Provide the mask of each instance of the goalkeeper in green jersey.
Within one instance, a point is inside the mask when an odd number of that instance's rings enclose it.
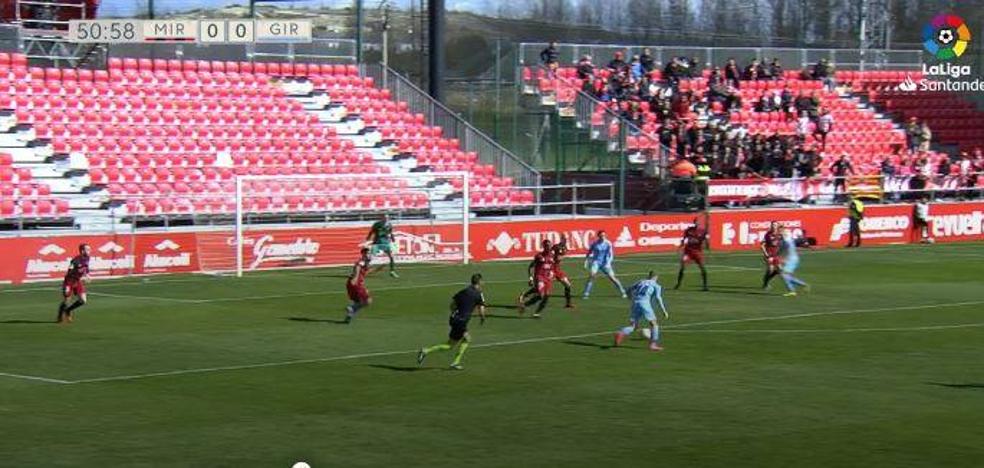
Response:
[[[393,254],[395,238],[393,232],[393,226],[390,221],[388,215],[384,213],[379,221],[375,222],[371,227],[366,239],[367,241],[371,241],[371,255],[375,256],[380,252],[384,252],[388,256],[389,262],[390,276],[397,278],[399,277],[395,270],[395,262]],[[378,267],[376,272],[383,267]]]

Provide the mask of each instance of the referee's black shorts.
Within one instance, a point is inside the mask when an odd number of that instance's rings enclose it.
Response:
[[[467,332],[467,321],[451,320],[449,322],[450,327],[449,338],[450,339],[455,341],[459,341],[464,338],[464,337]]]

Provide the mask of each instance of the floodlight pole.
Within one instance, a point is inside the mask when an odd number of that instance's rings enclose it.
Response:
[[[362,63],[363,35],[363,0],[355,0],[355,33],[356,49],[355,54],[357,63]]]
[[[428,0],[429,78],[429,94],[439,102],[444,103],[445,44],[445,0]]]

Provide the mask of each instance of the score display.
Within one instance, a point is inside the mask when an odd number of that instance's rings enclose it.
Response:
[[[190,43],[213,44],[258,43],[310,43],[312,39],[312,26],[309,20],[232,19],[208,20],[121,20],[70,20],[69,25],[69,41],[77,43]]]

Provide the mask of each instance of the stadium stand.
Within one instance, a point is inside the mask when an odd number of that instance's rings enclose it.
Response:
[[[375,89],[373,79],[360,76],[358,66],[117,58],[110,58],[106,70],[29,67],[24,55],[0,53],[0,128],[8,132],[0,144],[1,217],[72,216],[80,210],[103,210],[114,206],[124,214],[157,215],[194,215],[227,214],[234,211],[234,177],[247,174],[284,175],[307,174],[420,174],[419,184],[428,183],[427,172],[466,171],[472,174],[471,204],[475,210],[529,205],[534,199],[532,192],[515,189],[512,179],[497,176],[495,167],[479,163],[475,153],[461,151],[459,141],[442,137],[442,128],[428,125],[423,115],[408,113],[406,103],[393,101],[388,90]],[[422,194],[396,190],[400,184],[415,183],[381,177],[358,182],[342,180],[333,185],[319,181],[291,185],[269,183],[264,194],[250,198],[246,208],[253,213],[312,212],[354,212],[385,209],[426,210],[429,201]],[[353,189],[370,189],[384,194],[349,196]],[[384,193],[410,193],[402,198]]]
[[[900,71],[838,71],[834,74],[836,86],[827,86],[808,71],[786,70],[779,76],[754,80],[743,79],[727,87],[733,101],[722,104],[727,99],[714,99],[709,84],[713,71],[703,69],[668,81],[664,70],[656,69],[648,72],[648,81],[655,84],[656,94],[642,96],[635,84],[647,82],[638,78],[624,80],[632,86],[626,96],[613,93],[614,70],[610,67],[594,67],[592,77],[581,79],[577,67],[563,66],[552,72],[544,68],[526,66],[520,71],[527,88],[545,97],[544,102],[562,107],[573,105],[580,90],[597,99],[592,116],[592,126],[603,125],[606,109],[613,111],[638,126],[647,137],[629,136],[626,143],[630,150],[647,150],[662,142],[678,157],[691,157],[696,146],[681,135],[697,127],[712,140],[715,132],[729,133],[721,147],[726,147],[733,129],[740,127],[749,139],[733,145],[747,150],[761,136],[782,142],[779,152],[800,153],[819,153],[820,160],[811,168],[794,172],[800,176],[831,175],[831,163],[842,155],[850,155],[856,173],[872,175],[884,173],[887,165],[893,174],[905,175],[918,172],[920,163],[930,165],[933,169],[955,158],[942,152],[929,150],[910,157],[906,152],[907,144],[904,119],[915,116],[930,123],[939,142],[957,145],[966,152],[984,145],[984,115],[972,104],[955,95],[922,91],[895,91],[908,73]],[[816,100],[819,112],[829,111],[833,119],[833,128],[824,141],[816,134],[817,113],[811,112],[809,131],[797,136],[797,114],[781,109],[761,113],[755,106],[766,95],[777,96],[784,91],[791,94],[793,102],[804,97]],[[742,166],[740,156],[724,162],[721,154],[705,154],[714,165],[716,177],[743,177],[751,175],[790,177],[775,163],[770,174],[757,174]],[[672,123],[672,138],[658,138],[668,115]],[[609,120],[608,136],[618,134],[620,122]],[[622,72],[628,75],[639,72],[628,62]],[[668,103],[668,109],[655,109],[659,100]],[[922,77],[912,73],[911,78],[917,80]]]

